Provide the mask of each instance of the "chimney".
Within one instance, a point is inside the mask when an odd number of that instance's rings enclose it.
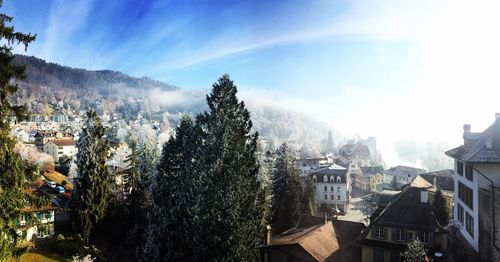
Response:
[[[469,124],[464,124],[463,127],[463,132],[464,146],[468,146],[468,144],[467,137],[470,132],[471,128],[471,125]]]
[[[421,197],[420,200],[421,198],[421,203],[427,203],[428,201],[428,191],[426,190],[422,190],[420,193]]]
[[[437,178],[435,175],[433,178],[433,184],[436,189],[437,187]]]
[[[268,245],[270,244],[271,236],[271,227],[270,225],[266,225],[264,232],[264,245]]]
[[[500,113],[496,113],[495,116],[495,121],[492,132],[492,146],[497,149],[500,148]]]

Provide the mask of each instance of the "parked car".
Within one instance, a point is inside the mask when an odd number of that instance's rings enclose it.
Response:
[[[47,180],[49,179],[45,180],[46,185],[50,187],[51,188],[56,188],[56,183],[55,181]]]
[[[61,194],[65,193],[65,190],[63,186],[58,185],[56,188],[55,187],[57,193]]]

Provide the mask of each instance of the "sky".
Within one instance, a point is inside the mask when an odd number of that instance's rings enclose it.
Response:
[[[446,144],[452,147],[460,145],[463,123],[472,124],[473,131],[481,131],[494,121],[495,112],[500,112],[500,16],[500,1],[423,0],[413,1],[362,0],[356,1],[298,1],[240,1],[168,0],[164,1],[132,0],[71,0],[4,0],[3,11],[14,17],[13,25],[20,31],[37,33],[37,39],[26,52],[20,47],[15,52],[36,56],[46,60],[68,66],[90,69],[112,69],[136,76],[146,76],[188,89],[208,89],[222,73],[229,73],[238,86],[242,98],[250,102],[273,105],[309,114],[347,135],[376,136],[385,159],[389,165],[401,163],[396,148],[401,141],[413,141],[418,144]]]

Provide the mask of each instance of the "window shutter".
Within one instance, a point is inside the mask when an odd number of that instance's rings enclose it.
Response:
[[[394,241],[397,241],[396,234],[396,229],[392,229],[392,239],[390,240]]]
[[[403,229],[401,234],[402,236],[402,241],[405,241],[406,239],[406,233]]]

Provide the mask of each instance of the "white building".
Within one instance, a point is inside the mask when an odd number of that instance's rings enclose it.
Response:
[[[41,209],[20,215],[20,218],[16,221],[18,226],[17,233],[24,241],[31,241],[35,238],[41,238],[50,236],[54,235],[55,207],[47,207],[42,209]]]
[[[333,165],[326,168],[322,168],[311,173],[313,183],[316,193],[316,201],[319,206],[323,203],[329,204],[328,205],[333,208],[337,208],[338,210],[345,211],[350,197],[350,181],[348,180],[347,173],[345,168],[337,165]]]
[[[58,162],[59,158],[63,156],[72,157],[77,153],[77,149],[76,147],[73,139],[57,139],[49,141],[43,145],[43,152],[44,152],[52,156],[55,162]]]
[[[446,152],[448,156],[454,158],[454,214],[453,219],[461,235],[479,255],[481,261],[500,261],[500,237],[500,114],[496,113],[496,121],[482,133],[470,133],[470,125],[464,125],[463,145]]]

